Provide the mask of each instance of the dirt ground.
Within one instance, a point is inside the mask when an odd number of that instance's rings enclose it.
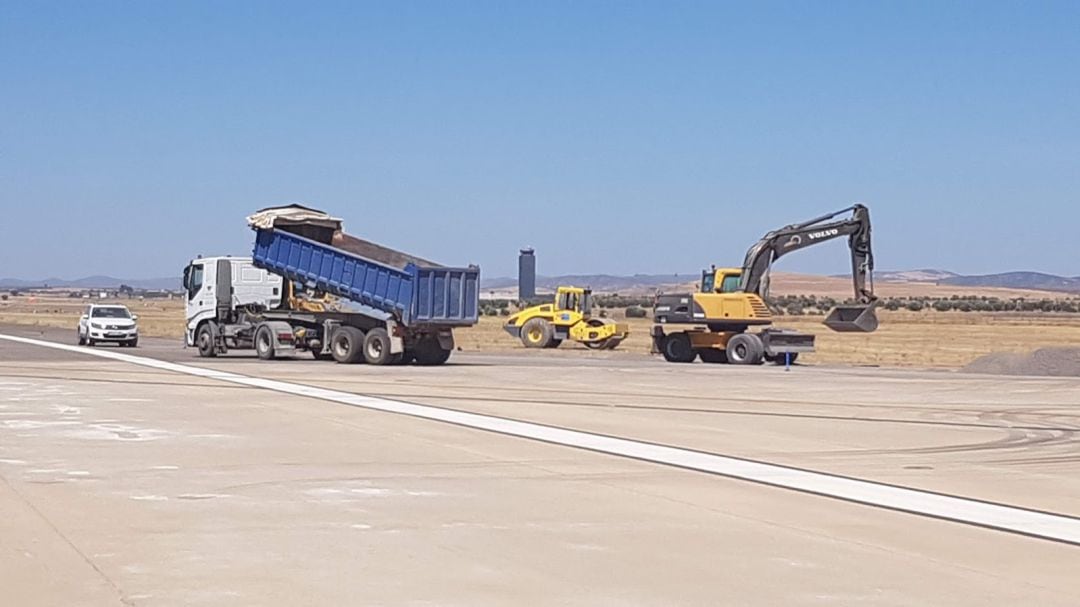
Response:
[[[909,367],[961,368],[990,353],[1028,353],[1041,348],[1067,347],[1080,345],[1080,315],[1043,313],[1006,313],[916,312],[879,310],[880,328],[872,334],[843,334],[831,332],[822,325],[820,316],[780,317],[777,326],[813,333],[817,336],[817,352],[802,359],[808,363],[815,363]],[[81,299],[19,296],[0,303],[0,323],[70,328],[74,331],[80,311],[88,303]],[[138,315],[142,335],[181,338],[183,330],[183,301],[175,300],[118,300]],[[524,349],[518,342],[502,330],[503,318],[483,317],[477,326],[456,331],[457,345],[464,351],[511,351]],[[651,319],[625,319],[621,311],[615,311],[612,318],[630,323],[631,335],[614,353],[589,353],[596,355],[643,354],[649,352]],[[585,353],[587,348],[565,342],[560,350],[529,353],[538,356],[564,356],[563,350]]]

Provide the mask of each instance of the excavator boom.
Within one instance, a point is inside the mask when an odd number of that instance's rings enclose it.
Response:
[[[877,303],[872,284],[873,256],[871,245],[871,227],[868,208],[860,203],[845,209],[770,232],[748,250],[742,270],[741,290],[756,294],[765,299],[769,289],[769,271],[773,263],[783,255],[847,235],[851,258],[852,276],[856,303],[838,306],[831,311],[824,322],[831,329],[841,332],[873,332],[878,326],[875,310]],[[849,213],[848,218],[836,219]]]

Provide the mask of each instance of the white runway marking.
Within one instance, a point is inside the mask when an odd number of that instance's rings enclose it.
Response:
[[[1080,545],[1080,518],[918,490],[779,465],[613,437],[425,405],[390,400],[167,362],[111,351],[97,350],[1,334],[0,339],[105,358],[163,370],[386,412],[412,416],[456,425],[693,470],[894,510],[1073,544]]]

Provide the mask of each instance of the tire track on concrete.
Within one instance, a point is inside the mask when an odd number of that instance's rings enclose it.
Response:
[[[467,428],[688,470],[870,506],[1062,543],[1080,546],[1080,518],[1062,514],[934,492],[772,463],[607,435],[434,406],[399,401],[173,363],[116,352],[84,350],[78,347],[0,334],[0,339],[75,352],[198,377],[347,405],[364,409],[418,418]]]

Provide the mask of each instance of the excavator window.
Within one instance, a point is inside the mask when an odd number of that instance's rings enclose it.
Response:
[[[577,298],[575,293],[565,292],[559,295],[558,302],[558,309],[563,310],[575,310],[577,305]]]
[[[721,286],[720,292],[725,293],[732,293],[738,291],[741,283],[741,276],[736,275],[724,276]]]
[[[713,292],[715,284],[715,277],[714,273],[710,272],[704,272],[703,274],[701,287],[699,292],[705,293],[709,293]]]

